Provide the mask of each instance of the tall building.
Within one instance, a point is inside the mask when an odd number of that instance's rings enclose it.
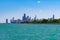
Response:
[[[23,19],[22,17],[23,22],[27,22],[26,21],[27,18],[25,12],[23,17]]]
[[[27,20],[25,21],[30,22],[31,21],[31,17],[27,16]]]
[[[29,20],[29,16],[27,16],[27,22]]]
[[[12,21],[14,21],[14,17],[13,16]]]
[[[14,16],[10,21],[10,23],[14,23]]]
[[[6,23],[8,23],[8,19],[6,19]]]
[[[36,16],[35,14],[34,20],[36,20]]]
[[[53,21],[55,19],[55,15],[53,13],[53,19],[52,17]]]

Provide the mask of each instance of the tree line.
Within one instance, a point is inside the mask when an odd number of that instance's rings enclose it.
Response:
[[[44,23],[45,24],[51,24],[60,23],[60,17],[59,19],[55,19],[51,20],[47,19],[37,20],[33,20],[30,22],[27,21],[22,23],[31,23],[40,24]]]

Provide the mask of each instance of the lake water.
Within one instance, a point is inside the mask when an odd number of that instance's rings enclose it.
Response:
[[[60,40],[60,25],[58,24],[0,24],[0,40]]]

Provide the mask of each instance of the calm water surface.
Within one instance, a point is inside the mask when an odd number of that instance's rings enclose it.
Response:
[[[58,24],[0,24],[0,40],[60,40],[60,25]]]

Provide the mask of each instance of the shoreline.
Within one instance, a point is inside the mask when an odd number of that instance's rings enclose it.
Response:
[[[0,23],[1,24],[60,24],[60,23]]]

